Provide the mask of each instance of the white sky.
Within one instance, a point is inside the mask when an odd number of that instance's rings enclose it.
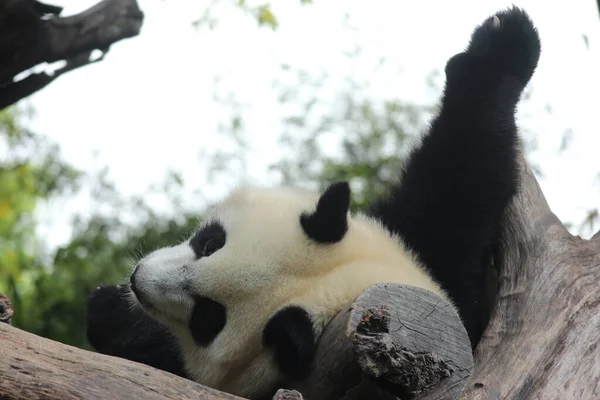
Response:
[[[191,191],[199,186],[211,201],[225,193],[238,177],[220,185],[206,186],[199,152],[218,148],[220,141],[215,127],[227,117],[227,110],[213,100],[213,77],[222,76],[226,88],[235,88],[237,97],[251,106],[247,127],[252,137],[253,152],[247,178],[260,183],[269,183],[263,167],[278,158],[273,142],[281,133],[280,112],[271,82],[280,75],[281,62],[313,72],[323,69],[340,79],[349,76],[370,82],[371,96],[420,102],[435,101],[440,93],[430,94],[424,78],[433,70],[442,70],[447,59],[466,46],[472,29],[489,15],[514,3],[510,1],[459,0],[451,2],[428,0],[315,1],[313,5],[300,6],[298,1],[278,2],[274,10],[281,24],[276,32],[257,28],[254,19],[228,7],[215,31],[193,29],[190,22],[202,14],[206,0],[138,0],[146,18],[140,36],[115,44],[102,62],[68,73],[26,101],[37,109],[31,128],[59,142],[65,159],[82,169],[91,169],[107,163],[120,191],[128,194],[141,193],[164,176],[167,167],[182,171],[191,193],[185,198],[191,206],[205,204],[205,198],[192,197]],[[563,220],[580,223],[588,210],[600,205],[600,185],[595,175],[600,171],[600,98],[600,17],[594,0],[566,2],[524,0],[513,2],[529,11],[541,34],[543,51],[538,69],[532,81],[532,98],[520,112],[523,127],[535,133],[539,148],[531,156],[545,174],[540,182],[553,211]],[[44,234],[52,246],[65,242],[69,238],[68,221],[70,212],[89,210],[93,203],[82,196],[75,202],[51,205]],[[52,2],[66,7],[65,14],[79,13],[97,0],[56,0]],[[364,50],[360,58],[349,62],[341,53],[351,50],[357,41]],[[565,129],[574,131],[568,151],[558,152]],[[357,32],[343,29],[343,13],[347,13]],[[375,72],[375,66],[382,55],[388,58],[388,67]],[[589,37],[589,49],[581,36]],[[91,155],[97,150],[98,158],[94,161]],[[333,89],[340,82],[331,79]],[[544,111],[548,103],[553,113]]]

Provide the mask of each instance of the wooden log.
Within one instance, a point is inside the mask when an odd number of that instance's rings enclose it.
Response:
[[[170,399],[185,400],[238,400],[242,398],[218,391],[166,372],[141,364],[76,348],[37,336],[0,322],[0,400],[82,400],[130,399],[159,400]]]
[[[462,392],[473,365],[470,341],[457,313],[447,302],[429,291],[411,286],[395,284],[379,284],[367,288],[357,299],[334,318],[319,340],[313,370],[306,380],[293,386],[309,400],[350,399],[381,399],[397,397],[419,399],[457,399]]]
[[[510,398],[519,399],[594,399],[600,398],[600,290],[600,242],[597,234],[594,240],[585,240],[570,234],[550,209],[532,172],[523,161],[523,184],[521,192],[512,205],[500,250],[496,259],[500,280],[499,293],[496,306],[486,331],[476,350],[474,369],[463,397],[465,400]]]

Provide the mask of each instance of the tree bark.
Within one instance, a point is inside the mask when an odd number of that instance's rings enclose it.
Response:
[[[594,240],[585,240],[570,234],[551,211],[533,174],[524,162],[522,190],[510,210],[500,252],[496,259],[499,270],[500,283],[497,303],[487,328],[475,354],[475,367],[464,395],[464,400],[511,398],[544,399],[587,399],[600,398],[600,348],[598,344],[600,324],[600,241],[597,233]]]
[[[118,358],[83,350],[39,337],[6,324],[0,324],[0,400],[26,400],[125,399],[163,400],[168,399],[226,400],[236,400],[241,398],[208,388],[194,382],[157,369]]]
[[[76,68],[101,60],[111,45],[120,40],[138,35],[143,21],[143,15],[138,6],[136,0],[103,0],[95,6],[77,15],[60,18],[61,8],[44,4],[34,0],[4,0],[0,5],[0,82],[0,110],[7,107],[43,88],[59,76]],[[66,61],[66,65],[49,74],[45,72],[33,73],[23,79],[15,80],[18,75],[41,63],[50,63],[62,60]],[[96,60],[89,59],[93,50],[101,50],[104,54]]]

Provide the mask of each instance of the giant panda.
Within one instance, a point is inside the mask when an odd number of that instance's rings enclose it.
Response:
[[[496,283],[491,258],[500,234],[505,211],[519,189],[519,141],[515,118],[517,104],[537,65],[541,48],[538,33],[527,14],[516,7],[495,14],[474,30],[467,50],[452,57],[445,66],[446,81],[440,108],[418,145],[407,159],[396,183],[363,214],[349,212],[351,193],[348,182],[334,182],[320,194],[289,187],[265,188],[240,186],[205,214],[201,225],[186,241],[148,253],[134,268],[128,284],[99,287],[90,297],[87,312],[87,332],[90,344],[98,351],[151,365],[223,391],[253,399],[262,397],[286,382],[302,378],[310,371],[315,345],[328,322],[366,287],[380,282],[395,282],[421,287],[449,301],[455,307],[475,348],[486,326],[494,299]]]

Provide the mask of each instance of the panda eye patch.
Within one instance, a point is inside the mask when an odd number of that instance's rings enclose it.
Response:
[[[220,223],[216,222],[211,222],[196,233],[192,238],[189,243],[197,258],[208,257],[223,247],[226,241],[226,234],[224,229]]]
[[[224,237],[221,235],[217,235],[217,236],[212,238],[207,241],[205,245],[202,253],[202,257],[207,257],[209,256],[221,248],[224,244]]]

